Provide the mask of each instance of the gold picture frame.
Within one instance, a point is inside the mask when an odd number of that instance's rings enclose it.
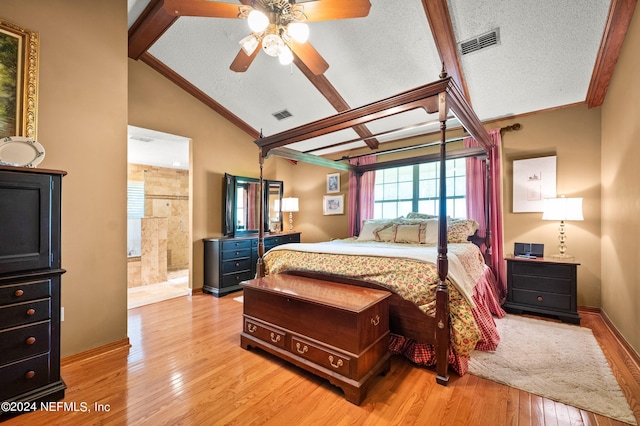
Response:
[[[35,140],[37,135],[38,84],[39,74],[39,33],[28,29],[19,25],[0,18],[0,84],[4,89],[0,94],[0,139],[11,136],[21,136]]]

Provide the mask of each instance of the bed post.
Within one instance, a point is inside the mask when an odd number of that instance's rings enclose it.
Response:
[[[436,290],[436,361],[436,383],[447,386],[449,380],[448,369],[448,356],[450,336],[449,323],[449,294],[447,281],[448,269],[447,246],[447,226],[446,189],[446,135],[447,105],[447,93],[442,91],[439,95],[439,115],[441,136],[440,147],[439,206],[438,237],[438,252],[437,265],[439,280]]]
[[[259,222],[258,245],[258,255],[256,267],[256,278],[260,278],[265,276],[265,270],[263,261],[264,251],[264,190],[263,167],[264,161],[263,148],[259,148],[259,169],[260,167],[259,184],[260,198],[261,202],[259,204]]]

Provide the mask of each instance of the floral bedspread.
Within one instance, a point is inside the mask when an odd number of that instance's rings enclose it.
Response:
[[[369,256],[313,252],[296,250],[296,244],[286,244],[271,250],[265,254],[264,259],[266,274],[272,274],[295,270],[331,273],[374,282],[385,286],[405,299],[415,303],[426,315],[435,316],[435,293],[439,279],[436,266],[429,262],[406,258],[393,258],[373,255]],[[453,282],[449,281],[451,340],[452,347],[458,356],[468,357],[481,339],[481,332],[474,318],[472,311],[473,305],[460,293]],[[478,275],[477,280],[484,272],[484,264],[479,251],[475,245],[467,243],[465,244],[449,244],[448,251],[458,257],[471,277]]]

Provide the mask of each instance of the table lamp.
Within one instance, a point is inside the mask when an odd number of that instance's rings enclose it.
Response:
[[[289,217],[290,231],[293,231],[293,219],[292,212],[298,212],[299,210],[298,202],[298,198],[287,197],[282,199],[281,211],[289,213]]]
[[[542,220],[560,220],[559,234],[558,238],[560,242],[558,247],[560,253],[552,256],[554,258],[560,260],[573,260],[574,256],[566,254],[566,245],[565,220],[583,220],[582,205],[583,198],[569,198],[561,197],[557,198],[552,198],[544,199]]]

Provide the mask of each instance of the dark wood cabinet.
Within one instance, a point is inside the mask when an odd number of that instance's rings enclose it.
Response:
[[[3,406],[0,415],[15,414],[37,408],[41,402],[63,399],[66,387],[60,375],[60,336],[61,276],[65,272],[61,267],[61,208],[61,182],[65,172],[57,171],[0,166],[0,401],[9,403],[7,407]]]
[[[504,309],[508,312],[515,313],[530,312],[554,316],[565,322],[579,324],[580,318],[577,309],[577,267],[579,263],[567,261],[557,261],[549,259],[528,259],[513,257],[507,257],[507,279],[508,291]]]
[[[219,297],[241,289],[240,282],[255,278],[258,255],[258,236],[254,234],[249,234],[245,236],[233,238],[224,238],[204,239],[204,280],[203,291]],[[271,234],[264,237],[265,252],[274,247],[283,244],[300,242],[300,232],[290,232],[289,233]]]

